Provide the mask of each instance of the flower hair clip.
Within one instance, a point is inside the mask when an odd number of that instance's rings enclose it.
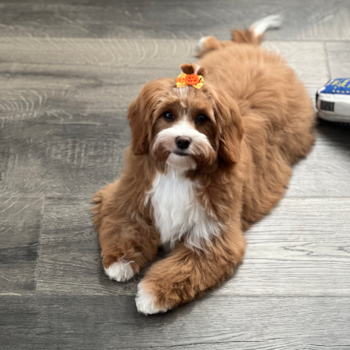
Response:
[[[192,73],[186,74],[186,72],[182,72],[177,78],[176,82],[177,88],[180,88],[188,86],[193,86],[194,88],[199,90],[203,86],[204,80],[203,76],[201,75],[196,74],[200,67],[198,66],[194,73],[193,69],[193,65],[185,65],[181,66],[182,70],[191,71],[192,69]]]

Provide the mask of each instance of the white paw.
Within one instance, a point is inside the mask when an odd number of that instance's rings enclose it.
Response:
[[[111,264],[108,268],[104,268],[105,272],[109,277],[109,278],[117,281],[120,282],[128,281],[130,279],[135,275],[131,266],[131,262],[128,262],[122,259],[120,259],[120,260]]]
[[[163,313],[169,310],[169,308],[160,308],[155,306],[153,294],[145,292],[141,281],[138,285],[138,291],[135,299],[138,312],[147,315],[159,313]]]
[[[199,51],[201,50],[204,44],[204,43],[208,37],[207,35],[206,37],[204,37],[200,38],[200,39],[197,44],[196,46],[196,50]]]

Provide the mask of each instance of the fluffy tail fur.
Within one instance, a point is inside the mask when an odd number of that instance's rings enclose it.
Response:
[[[251,25],[248,29],[244,30],[239,30],[237,29],[232,31],[232,37],[235,42],[240,43],[249,43],[254,45],[258,45],[261,41],[265,32],[270,29],[277,28],[281,27],[282,21],[282,17],[279,15],[272,15],[261,19]]]

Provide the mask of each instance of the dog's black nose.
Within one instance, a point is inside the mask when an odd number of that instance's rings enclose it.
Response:
[[[191,139],[189,137],[183,136],[178,136],[175,140],[176,144],[178,148],[184,150],[188,148],[191,143]]]

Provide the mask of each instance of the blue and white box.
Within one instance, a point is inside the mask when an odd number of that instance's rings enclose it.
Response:
[[[318,116],[323,119],[334,122],[346,123],[350,123],[350,78],[339,78],[330,80],[327,84],[318,90],[316,94],[316,105],[318,112]]]

